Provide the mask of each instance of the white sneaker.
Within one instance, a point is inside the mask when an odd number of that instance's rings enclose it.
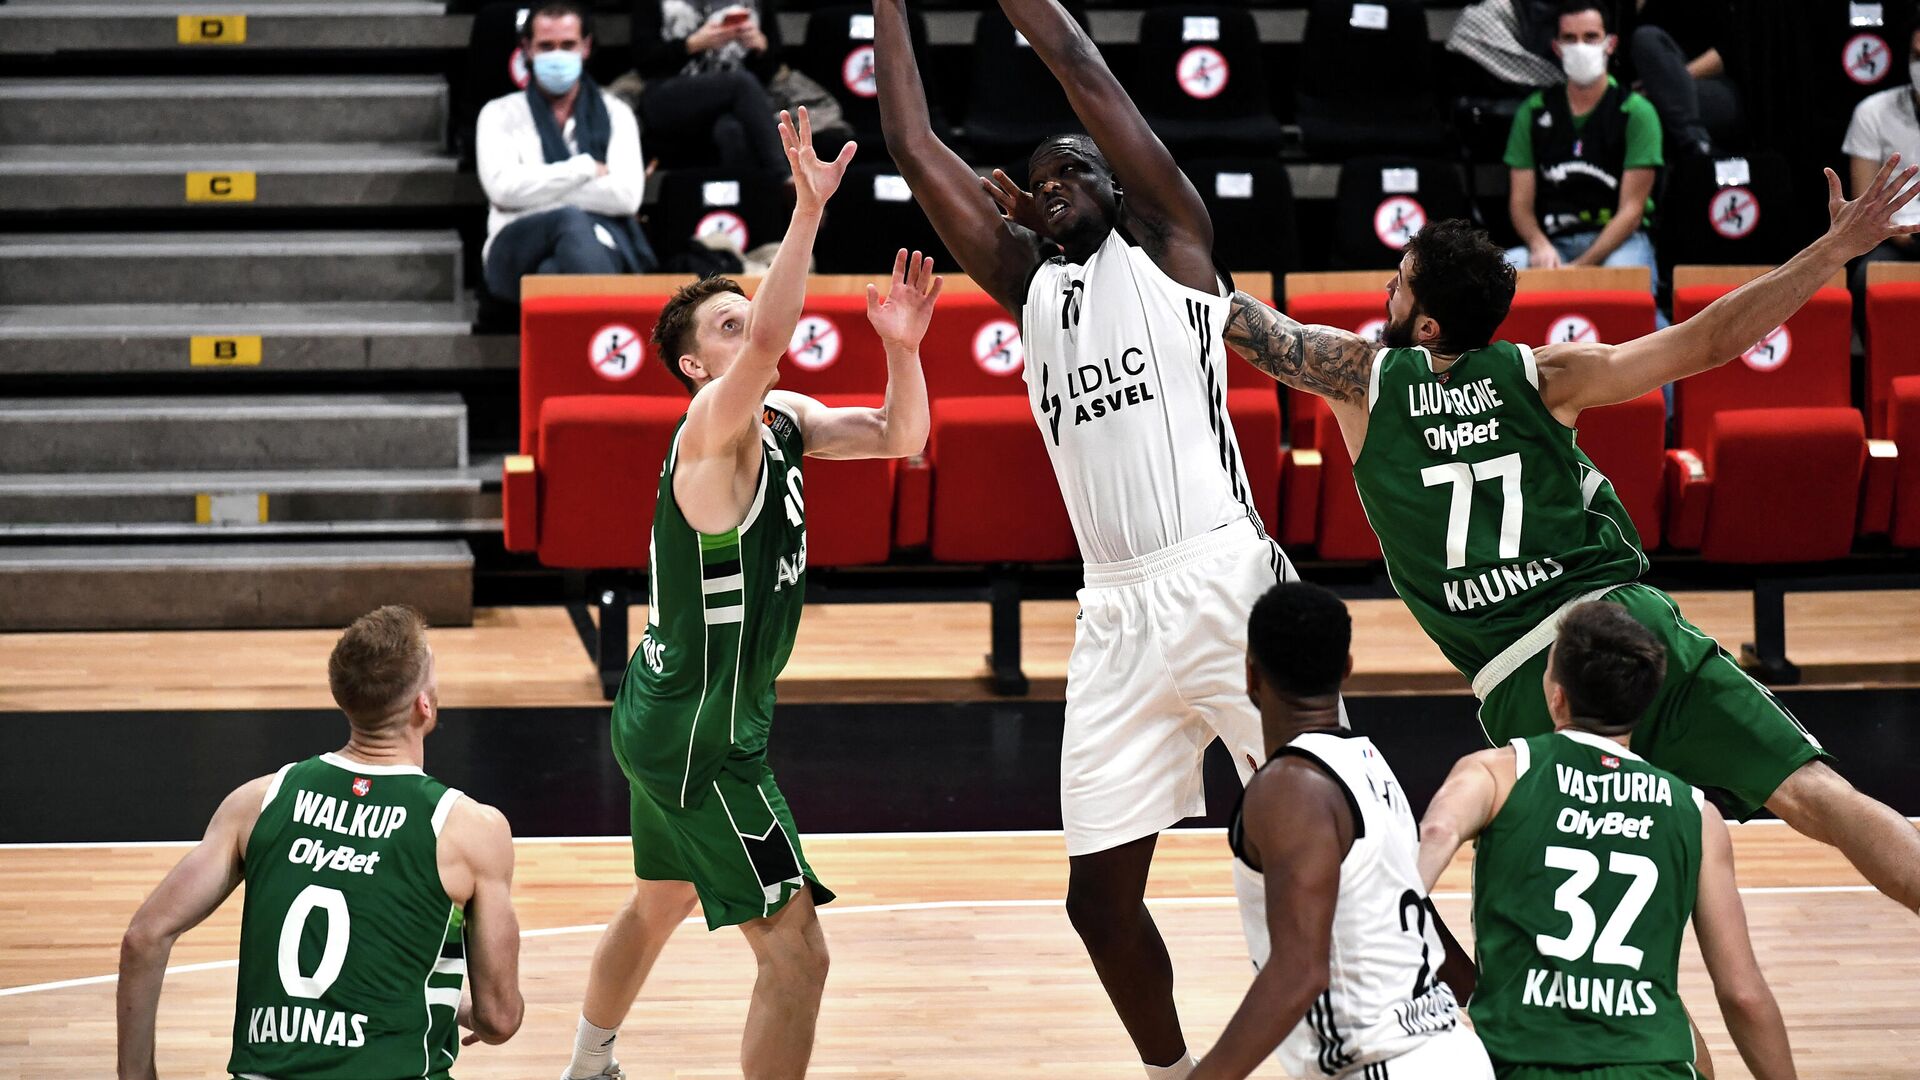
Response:
[[[617,1061],[610,1061],[606,1069],[600,1073],[588,1078],[576,1078],[572,1077],[569,1070],[563,1070],[561,1080],[626,1080],[626,1074]]]

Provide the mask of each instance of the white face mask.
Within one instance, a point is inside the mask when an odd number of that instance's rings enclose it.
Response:
[[[1920,92],[1920,60],[1910,60],[1909,68],[1910,74],[1910,85],[1918,92]]]
[[[1604,44],[1575,43],[1560,45],[1562,66],[1570,82],[1576,85],[1589,85],[1603,78],[1606,74],[1608,58]]]

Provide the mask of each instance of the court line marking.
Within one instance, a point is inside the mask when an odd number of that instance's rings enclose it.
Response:
[[[850,840],[948,840],[1061,837],[1064,833],[1058,829],[1034,830],[976,830],[877,832],[822,832],[801,834],[803,842]],[[198,839],[176,840],[0,843],[0,851],[23,850],[78,850],[120,848],[187,848],[200,843]],[[514,837],[514,844],[556,844],[565,845],[628,844],[632,841],[625,835],[591,836]],[[1226,829],[1218,827],[1197,827],[1167,830],[1163,835],[1224,836]],[[1734,828],[1757,826],[1783,826],[1785,822],[1776,818],[1727,823]],[[1909,822],[1920,826],[1920,816],[1909,816]]]
[[[971,909],[1064,908],[1063,899],[993,899],[929,901],[819,908],[820,917],[878,913]],[[118,973],[0,988],[0,998],[117,982]],[[1869,885],[1742,887],[1738,892],[1747,895],[1846,893],[1868,893],[1876,891]],[[1204,907],[1236,905],[1236,896],[1195,896],[1191,897],[1153,897],[1146,900],[1149,905],[1173,907]],[[522,940],[601,932],[607,927],[602,923],[522,930]],[[229,970],[237,967],[237,958],[167,967],[164,976],[215,970]],[[1436,900],[1468,900],[1472,894],[1464,891],[1446,891],[1430,894]],[[703,916],[690,916],[681,925],[704,925]]]

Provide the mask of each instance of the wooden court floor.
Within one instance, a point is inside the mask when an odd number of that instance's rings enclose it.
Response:
[[[0,711],[332,708],[325,681],[326,657],[338,635],[337,630],[219,630],[215,631],[0,633]],[[982,602],[903,604],[816,604],[807,606],[792,659],[779,683],[786,702],[882,700],[951,701],[987,697],[988,607]],[[555,606],[478,609],[473,626],[433,630],[444,706],[451,707],[537,707],[602,704],[594,671],[564,610]],[[1794,594],[1787,598],[1788,651],[1810,685],[1880,685],[1920,683],[1920,591]],[[1441,656],[1398,599],[1353,600],[1355,673],[1349,688],[1354,693],[1466,693],[1466,682]],[[1061,698],[1077,607],[1070,601],[1030,601],[1023,606],[1023,653],[1034,697]],[[1722,591],[1675,594],[1685,615],[1733,652],[1753,637],[1750,594]],[[630,641],[637,644],[645,623],[644,607],[632,609]]]
[[[1066,863],[1056,834],[810,837],[810,861],[841,898],[822,911],[834,959],[811,1076],[873,1079],[1134,1078],[1141,1074],[1060,907]],[[1802,1078],[1919,1077],[1920,921],[1872,892],[1832,853],[1774,824],[1735,827],[1737,859],[1756,948],[1788,1021]],[[182,852],[178,846],[111,846],[0,849],[0,1077],[45,1080],[109,1075],[112,1071],[114,966],[118,934],[144,893]],[[506,1046],[469,1048],[456,1073],[476,1080],[556,1077],[567,1056],[587,963],[600,924],[623,897],[628,863],[623,842],[528,841],[520,844],[515,894],[524,931],[522,980],[529,1007],[522,1032]],[[751,956],[737,933],[687,925],[676,934],[622,1036],[621,1055],[635,1079],[737,1077],[737,1041],[752,975]],[[1224,839],[1216,830],[1165,837],[1150,894],[1175,962],[1182,1019],[1196,1049],[1211,1044],[1251,979],[1234,908]],[[240,901],[236,895],[211,921],[179,942],[162,1001],[159,1071],[167,1077],[222,1077],[233,1002],[233,959]],[[1748,1076],[1731,1047],[1691,940],[1684,955],[1683,994],[1706,1032],[1722,1078]],[[1436,893],[1444,918],[1468,939],[1465,853]]]

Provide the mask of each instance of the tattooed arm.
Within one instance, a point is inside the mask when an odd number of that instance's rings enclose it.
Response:
[[[1286,385],[1337,402],[1357,404],[1364,410],[1374,354],[1379,347],[1356,334],[1328,326],[1301,324],[1246,293],[1236,291],[1231,302],[1231,314],[1224,331],[1226,344],[1262,371]]]

